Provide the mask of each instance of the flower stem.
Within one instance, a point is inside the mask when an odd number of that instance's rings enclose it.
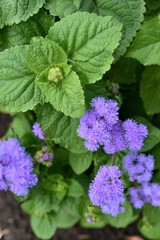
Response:
[[[115,158],[116,154],[114,152],[112,159],[112,166],[116,165],[115,164]]]

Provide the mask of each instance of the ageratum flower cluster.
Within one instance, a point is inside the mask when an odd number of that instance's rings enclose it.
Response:
[[[85,145],[86,148],[91,151],[96,151],[102,145],[104,150],[107,154],[114,154],[115,152],[124,150],[128,148],[128,149],[133,151],[140,150],[143,145],[143,141],[146,137],[148,135],[148,131],[146,126],[142,124],[138,124],[133,120],[129,119],[123,122],[119,120],[118,113],[119,108],[117,102],[112,100],[107,101],[103,97],[99,97],[92,99],[91,104],[92,108],[89,112],[85,112],[84,117],[80,119],[80,124],[77,130],[79,136],[86,140]]]
[[[149,155],[133,153],[130,153],[124,157],[123,160],[123,166],[125,170],[129,173],[131,182],[136,181],[140,184],[138,187],[131,187],[129,190],[130,197],[130,201],[133,205],[135,208],[139,209],[143,207],[144,203],[149,202],[147,203],[151,203],[152,206],[158,207],[156,206],[160,206],[160,185],[157,183],[150,183],[149,181],[151,180],[153,172],[154,166],[154,160],[153,156]]]
[[[145,203],[149,203],[153,206],[156,207],[160,207],[160,185],[158,183],[152,182],[154,183],[147,182],[145,183],[144,183],[137,188],[135,187],[131,187],[129,190],[130,196],[130,200],[134,207],[138,209],[142,208],[144,204]]]
[[[100,167],[92,183],[90,184],[89,189],[89,196],[92,203],[96,206],[100,206],[101,209],[103,213],[107,214],[111,214],[113,216],[117,216],[119,213],[124,211],[124,209],[122,206],[125,200],[123,193],[124,190],[123,185],[123,181],[120,179],[121,175],[121,171],[117,169],[119,168],[116,166],[111,166],[105,165]]]
[[[16,139],[12,138],[8,140],[0,142],[0,190],[3,190],[7,191],[8,189],[12,192],[18,196],[22,196],[26,195],[29,191],[29,188],[31,188],[37,184],[38,180],[37,174],[33,174],[33,160],[31,156],[25,152],[25,148],[21,146],[19,141]]]
[[[128,172],[130,176],[129,180],[132,182],[137,181],[138,183],[142,183],[150,181],[152,177],[152,172],[154,168],[154,161],[153,156],[149,155],[148,156],[144,154],[139,154],[135,152],[132,152],[128,154],[123,158],[123,168]]]

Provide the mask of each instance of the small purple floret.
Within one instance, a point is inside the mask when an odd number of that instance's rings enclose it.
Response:
[[[91,201],[93,205],[100,206],[103,213],[107,214],[111,214],[113,216],[117,216],[120,212],[124,211],[124,209],[121,205],[124,203],[125,199],[123,192],[124,190],[123,186],[123,182],[120,178],[121,176],[121,172],[118,168],[117,166],[111,166],[105,165],[100,167],[92,183],[90,184],[89,189],[89,196]]]
[[[36,122],[35,123],[32,127],[34,129],[32,130],[34,134],[34,135],[39,137],[39,139],[44,140],[45,139],[44,134],[41,130],[40,128],[40,124]]]

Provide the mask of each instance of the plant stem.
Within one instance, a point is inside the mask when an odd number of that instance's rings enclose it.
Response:
[[[115,158],[116,154],[114,152],[112,159],[112,166],[114,166],[115,162]]]

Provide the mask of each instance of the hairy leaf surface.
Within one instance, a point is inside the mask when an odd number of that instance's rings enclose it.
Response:
[[[44,94],[41,90],[40,86],[35,82],[36,74],[32,72],[28,66],[26,58],[27,50],[28,46],[17,46],[19,47],[12,48],[1,53],[0,54],[0,103],[4,106],[9,110],[14,111],[26,111],[29,109],[33,109],[35,105],[41,102],[44,102],[44,98],[45,98]]]
[[[45,37],[48,33],[49,28],[54,25],[54,17],[47,15],[47,13],[43,10],[41,9],[37,14],[30,18],[25,22],[21,22],[18,24],[14,24],[11,26],[7,26],[3,28],[0,32],[1,39],[2,43],[2,45],[0,49],[4,50],[2,49],[13,47],[18,45],[22,45],[29,44],[30,41],[32,37],[37,36],[41,36]]]
[[[18,23],[22,21],[26,21],[30,16],[32,16],[38,12],[45,2],[45,0],[16,0],[12,1],[6,0],[1,0],[0,3],[0,28],[1,28],[5,25],[11,25],[14,23]]]
[[[145,65],[149,65],[156,64],[160,65],[160,16],[158,16],[152,20],[145,22],[142,26],[140,30],[137,34],[133,43],[129,49],[126,55],[128,57],[136,58],[139,61],[143,64]]]
[[[110,16],[104,17],[98,16],[84,12],[77,12],[65,18],[58,22],[50,29],[48,37],[58,43],[63,49],[67,54],[68,60],[71,65],[73,70],[78,74],[82,83],[93,83],[102,78],[102,76],[109,68],[114,59],[112,55],[113,52],[118,45],[121,37],[121,32],[120,32],[122,25],[116,20]]]
[[[84,141],[78,136],[76,131],[78,127],[79,123],[79,119],[75,118],[71,118],[64,115],[63,113],[59,112],[52,107],[53,106],[48,103],[47,103],[42,106],[37,106],[36,113],[38,117],[38,122],[42,124],[41,125],[42,130],[45,134],[45,136],[50,138],[54,140],[56,144],[60,144],[62,147],[66,148],[72,152],[77,153],[82,153],[87,151],[87,150],[84,146]]]

